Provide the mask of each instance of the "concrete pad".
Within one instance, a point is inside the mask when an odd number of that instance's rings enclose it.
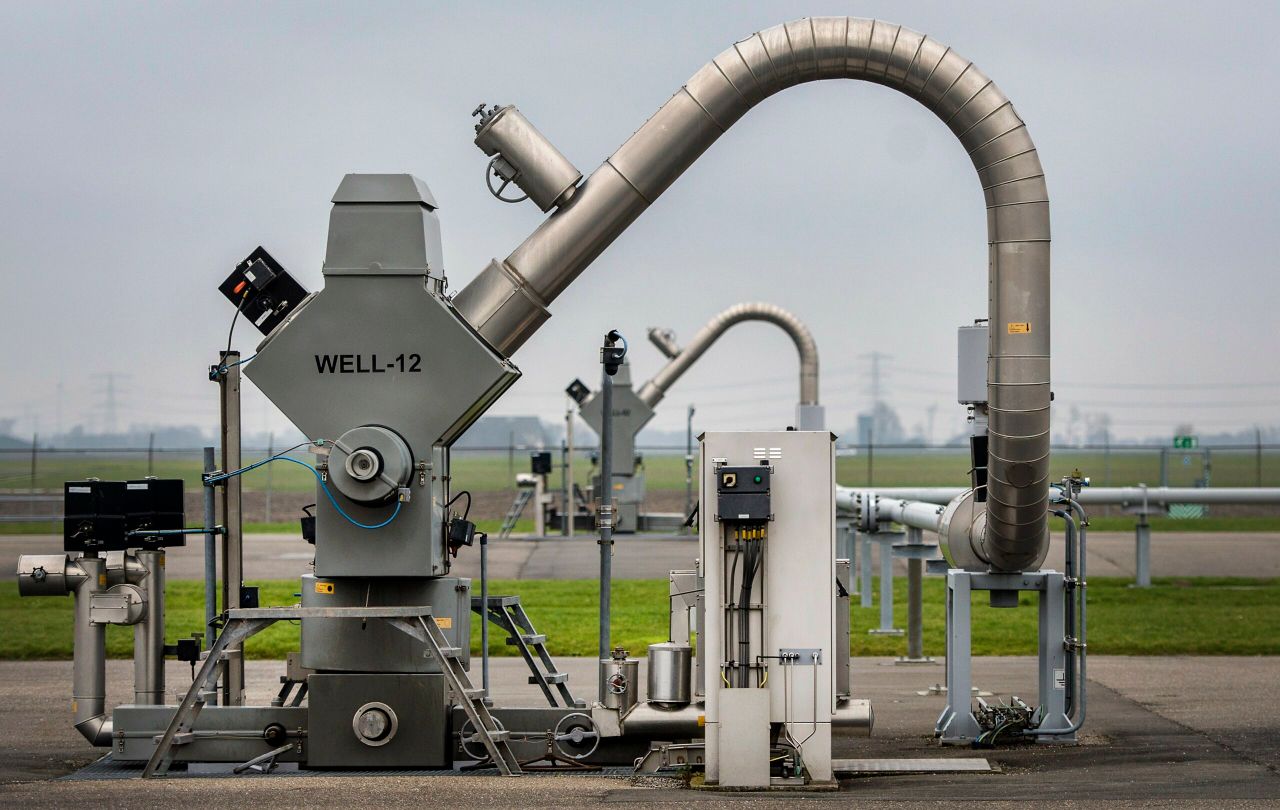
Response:
[[[896,666],[887,659],[855,659],[853,679],[855,695],[873,699],[878,725],[871,739],[837,734],[833,752],[838,758],[986,758],[999,773],[893,774],[844,780],[839,796],[805,795],[804,801],[837,801],[910,807],[965,800],[998,806],[1024,806],[1030,802],[1063,801],[1086,806],[1105,801],[1110,806],[1237,806],[1244,802],[1280,802],[1280,776],[1253,744],[1275,731],[1280,708],[1271,700],[1280,659],[1180,658],[1094,658],[1090,663],[1089,720],[1081,746],[1024,745],[979,751],[940,747],[930,733],[944,699],[915,693],[942,677],[943,666]],[[710,795],[676,789],[669,782],[596,777],[529,777],[509,783],[493,777],[346,777],[338,775],[318,778],[169,779],[159,782],[30,782],[0,785],[0,803],[39,807],[98,802],[148,807],[190,802],[268,803],[285,808],[320,803],[518,807],[562,806],[590,802],[622,802],[641,807],[673,804],[779,806],[799,796]],[[96,756],[70,727],[68,701],[70,662],[0,662],[0,781],[45,779]],[[1035,667],[1032,658],[992,658],[974,660],[975,682],[1005,700],[1013,693],[1034,701]],[[523,681],[527,670],[518,658],[492,659],[495,700],[504,705],[540,705],[541,693]],[[282,663],[251,661],[247,667],[250,695],[264,701],[274,692]],[[596,662],[586,657],[560,660],[578,697],[592,698]],[[132,675],[127,661],[108,664],[110,695],[124,695]],[[186,665],[171,663],[167,673],[172,688],[190,682]]]

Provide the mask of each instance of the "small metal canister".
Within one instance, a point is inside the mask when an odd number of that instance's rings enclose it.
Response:
[[[668,707],[676,707],[686,705],[691,701],[691,675],[692,649],[689,645],[670,642],[664,642],[648,646],[648,701]]]
[[[626,649],[616,648],[609,659],[600,659],[600,692],[604,706],[624,714],[638,701],[638,677],[639,659],[629,658]]]

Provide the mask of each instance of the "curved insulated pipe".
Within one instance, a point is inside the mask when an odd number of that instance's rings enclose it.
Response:
[[[454,299],[459,312],[496,348],[510,355],[549,317],[546,307],[713,143],[752,107],[779,91],[804,82],[829,79],[862,79],[901,91],[930,109],[960,140],[977,171],[987,206],[989,257],[989,449],[986,529],[974,540],[975,552],[997,570],[1014,571],[1036,568],[1047,553],[1047,510],[1049,446],[1049,203],[1043,171],[1028,130],[1002,91],[971,62],[941,43],[898,25],[854,18],[828,17],[799,20],[764,30],[730,47],[701,69],[580,187],[567,204],[547,218],[504,262],[495,261]]]
[[[706,351],[731,326],[746,321],[762,321],[775,324],[789,335],[796,346],[800,362],[799,403],[803,405],[817,405],[819,388],[818,379],[818,355],[816,343],[807,327],[795,315],[776,305],[765,303],[742,303],[730,307],[714,317],[701,329],[683,349],[676,351],[671,360],[640,388],[637,396],[650,407],[660,402],[668,390]]]

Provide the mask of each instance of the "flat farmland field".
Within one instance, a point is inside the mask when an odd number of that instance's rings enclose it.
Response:
[[[91,477],[122,480],[153,476],[184,479],[189,489],[199,488],[201,463],[198,451],[157,451],[149,461],[146,452],[59,451],[38,453],[34,482],[31,476],[31,460],[27,452],[0,453],[0,490],[35,490],[60,492],[63,482]],[[909,450],[838,450],[837,480],[845,486],[964,486],[969,465],[967,450],[960,448]],[[1155,448],[1111,451],[1054,450],[1050,472],[1054,479],[1078,469],[1092,478],[1095,486],[1159,485],[1161,476],[1160,454]],[[514,490],[514,475],[529,470],[529,450],[510,451],[454,451],[452,464],[455,486],[479,492],[494,492]],[[1280,486],[1280,451],[1222,450],[1211,453],[1211,486]],[[315,481],[310,472],[295,464],[273,463],[244,474],[243,487],[247,491],[268,489],[283,492],[310,492]],[[642,464],[650,490],[684,490],[687,465],[681,453],[650,451],[644,454]],[[1168,460],[1169,482],[1171,486],[1192,486],[1203,474],[1201,455],[1170,452]],[[575,454],[574,479],[585,486],[594,469],[587,451]],[[560,454],[553,450],[554,471],[548,483],[552,489],[561,487]],[[246,452],[245,465],[264,459],[262,452]],[[314,462],[314,458],[303,451],[291,454],[296,459]]]

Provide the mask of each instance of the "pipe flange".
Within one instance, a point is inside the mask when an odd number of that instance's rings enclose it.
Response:
[[[387,502],[397,496],[399,488],[408,486],[414,472],[413,456],[406,442],[396,432],[381,426],[368,425],[349,430],[334,441],[329,466],[330,481],[339,492],[351,500],[363,504],[375,505]]]
[[[398,717],[388,704],[377,702],[370,702],[361,706],[355,713],[352,721],[353,731],[360,742],[371,747],[383,746],[393,739],[398,729]]]
[[[985,532],[986,520],[985,504],[975,502],[975,490],[970,490],[950,501],[943,510],[939,523],[939,548],[951,566],[969,571],[986,571],[989,566],[979,555],[974,546],[975,537],[980,542]]]

